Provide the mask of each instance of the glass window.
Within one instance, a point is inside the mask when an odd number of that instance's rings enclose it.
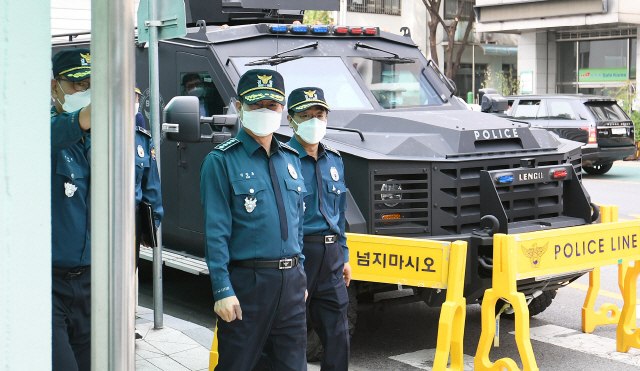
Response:
[[[627,68],[628,48],[629,46],[628,39],[614,39],[612,40],[603,40],[583,41],[579,42],[579,50],[580,54],[579,63],[579,69],[622,68]]]
[[[548,108],[548,118],[554,120],[575,120],[577,116],[574,112],[572,106],[568,100],[548,100],[547,104]]]
[[[246,63],[260,59],[269,58],[265,56],[258,56],[254,57],[231,57],[239,76],[248,70],[254,68],[277,70],[284,77],[287,93],[297,88],[310,86],[319,87],[323,89],[327,102],[332,110],[348,110],[373,109],[373,107],[345,64],[340,57],[307,57],[291,61],[274,66],[245,66]]]
[[[566,94],[575,94],[577,89],[577,86],[575,85],[557,85],[556,91],[557,93]]]
[[[424,68],[421,63],[399,63],[391,61],[384,61],[374,60],[358,57],[350,57],[349,59],[379,103],[384,108],[394,108],[424,106],[443,105],[442,99],[423,74]]]
[[[629,119],[624,112],[616,103],[612,102],[589,102],[585,104],[591,112],[598,121],[607,121],[614,120],[612,121],[623,120],[629,120]]]
[[[189,95],[198,97],[200,102],[200,115],[203,116],[208,117],[213,115],[222,114],[225,104],[214,84],[210,75],[206,72],[182,72],[180,75],[181,86],[180,84],[180,95]]]
[[[521,100],[516,108],[516,112],[512,115],[516,118],[527,119],[540,119],[545,117],[544,112],[543,105],[541,100]]]
[[[557,82],[577,82],[576,61],[576,42],[557,42]],[[573,93],[575,93],[575,89],[574,87]]]
[[[636,75],[637,47],[637,38],[634,38],[630,39],[631,48],[630,53],[630,65],[629,63],[630,69],[630,79],[636,79]]]

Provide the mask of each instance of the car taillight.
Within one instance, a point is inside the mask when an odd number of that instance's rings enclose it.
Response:
[[[593,143],[597,143],[597,139],[596,128],[594,127],[582,127],[579,129],[583,130],[588,131],[588,142],[589,144]]]
[[[565,170],[552,170],[551,175],[552,178],[555,179],[562,179],[567,177],[567,171]]]

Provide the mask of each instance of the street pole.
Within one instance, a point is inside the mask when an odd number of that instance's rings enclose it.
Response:
[[[156,0],[148,0],[148,13],[151,21],[147,21],[147,26],[149,26],[149,46],[148,50],[149,54],[150,110],[150,124],[156,152],[156,158],[159,174],[161,178],[161,139],[160,135],[159,79],[158,44],[158,12]],[[153,258],[153,291],[154,313],[154,328],[159,329],[163,327],[163,300],[162,267],[162,226],[159,227],[157,238],[157,245],[154,249]]]
[[[116,0],[106,1],[92,0],[92,29],[91,52],[92,62],[91,145],[91,251],[92,255],[91,278],[91,370],[96,371],[110,371],[131,370],[135,368],[134,337],[135,323],[134,258],[134,139],[134,3],[129,0]]]

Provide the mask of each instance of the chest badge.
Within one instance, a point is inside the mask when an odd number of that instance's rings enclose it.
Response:
[[[330,169],[330,173],[332,178],[334,181],[338,181],[339,179],[339,175],[337,169],[335,167],[331,167]]]
[[[144,150],[142,146],[140,145],[138,145],[137,148],[137,153],[140,158],[143,158],[144,156]]]
[[[249,196],[245,198],[245,205],[244,203],[245,208],[248,213],[252,213],[256,207],[257,201],[257,199],[256,198],[252,196]]]
[[[293,179],[297,179],[298,177],[297,173],[295,169],[291,163],[288,163],[288,169],[289,173]]]
[[[65,191],[65,195],[68,197],[72,197],[77,189],[77,188],[74,184],[66,182],[64,184]]]

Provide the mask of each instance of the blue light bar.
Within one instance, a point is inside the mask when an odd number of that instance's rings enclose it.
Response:
[[[286,33],[287,31],[287,26],[285,25],[271,25],[269,28],[272,33]]]
[[[512,183],[514,180],[514,176],[512,175],[501,175],[503,176],[499,176],[497,180],[500,184]]]
[[[312,33],[317,34],[327,34],[329,31],[327,26],[313,26],[312,29]]]
[[[306,34],[308,31],[309,30],[307,25],[295,25],[291,27],[292,34],[293,33],[301,33]]]

